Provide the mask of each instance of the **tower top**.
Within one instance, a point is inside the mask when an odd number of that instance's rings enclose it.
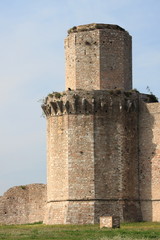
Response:
[[[117,25],[110,24],[92,23],[93,24],[80,25],[72,28],[68,30],[68,35],[65,40],[66,72],[66,90],[69,89],[76,90],[80,89],[87,90],[94,90],[121,89],[128,90],[132,89],[132,54],[131,50],[132,48],[131,37],[128,32],[124,29]]]
[[[68,30],[68,34],[73,33],[81,32],[85,31],[89,31],[99,29],[110,29],[115,30],[124,31],[126,30],[121,27],[117,25],[111,24],[94,23],[93,23],[92,24],[88,24],[76,26],[73,27]]]

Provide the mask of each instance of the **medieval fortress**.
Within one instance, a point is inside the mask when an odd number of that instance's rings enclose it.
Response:
[[[71,28],[65,41],[66,71],[66,91],[49,94],[44,101],[42,108],[47,118],[47,191],[45,185],[40,184],[15,187],[8,190],[0,199],[0,223],[4,224],[25,223],[42,221],[47,224],[93,224],[99,222],[99,218],[106,215],[119,216],[122,221],[160,221],[160,104],[153,95],[142,94],[132,88],[132,46],[131,37],[127,31],[117,25],[103,24],[89,24]]]

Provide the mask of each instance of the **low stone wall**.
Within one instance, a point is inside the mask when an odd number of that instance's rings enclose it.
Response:
[[[21,186],[17,186],[9,189],[4,195],[0,197],[0,224],[22,224],[38,222],[43,221],[44,217],[45,208],[46,202],[46,185],[44,184],[29,184],[31,185]]]

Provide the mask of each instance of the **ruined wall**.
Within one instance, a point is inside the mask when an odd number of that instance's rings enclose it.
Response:
[[[141,102],[140,112],[139,131],[140,132],[139,137],[139,148],[140,154],[139,152],[140,170],[140,191],[141,205],[143,220],[146,221],[160,221],[160,192],[158,188],[160,184],[160,145],[160,103],[150,103],[146,104]]]
[[[132,89],[132,55],[131,36],[123,29],[116,25],[102,24],[90,24],[88,25],[84,25],[72,28],[69,32],[68,36],[65,40],[66,70],[66,91],[69,87],[73,90],[79,89],[90,90],[99,90],[121,88],[127,90]]]
[[[38,222],[43,221],[44,217],[45,208],[46,202],[46,185],[42,184],[31,184],[29,185],[23,186],[19,186],[11,188],[2,196],[0,198],[0,224],[22,224]]]
[[[48,125],[48,191],[47,208],[45,222],[49,224],[64,223],[84,224],[89,223],[95,223],[99,221],[99,217],[108,214],[115,215],[119,214],[122,220],[140,220],[139,212],[138,169],[138,130],[137,126],[138,116],[138,94],[134,92],[125,93],[116,89],[115,91],[69,91],[57,94],[56,92],[46,98],[46,103],[42,106],[47,117]]]

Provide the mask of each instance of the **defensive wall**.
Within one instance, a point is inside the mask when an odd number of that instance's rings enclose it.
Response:
[[[40,222],[44,220],[44,216],[46,203],[46,185],[44,184],[29,184],[31,185],[19,186],[18,186],[11,188],[0,197],[0,224],[25,224],[29,223]]]

